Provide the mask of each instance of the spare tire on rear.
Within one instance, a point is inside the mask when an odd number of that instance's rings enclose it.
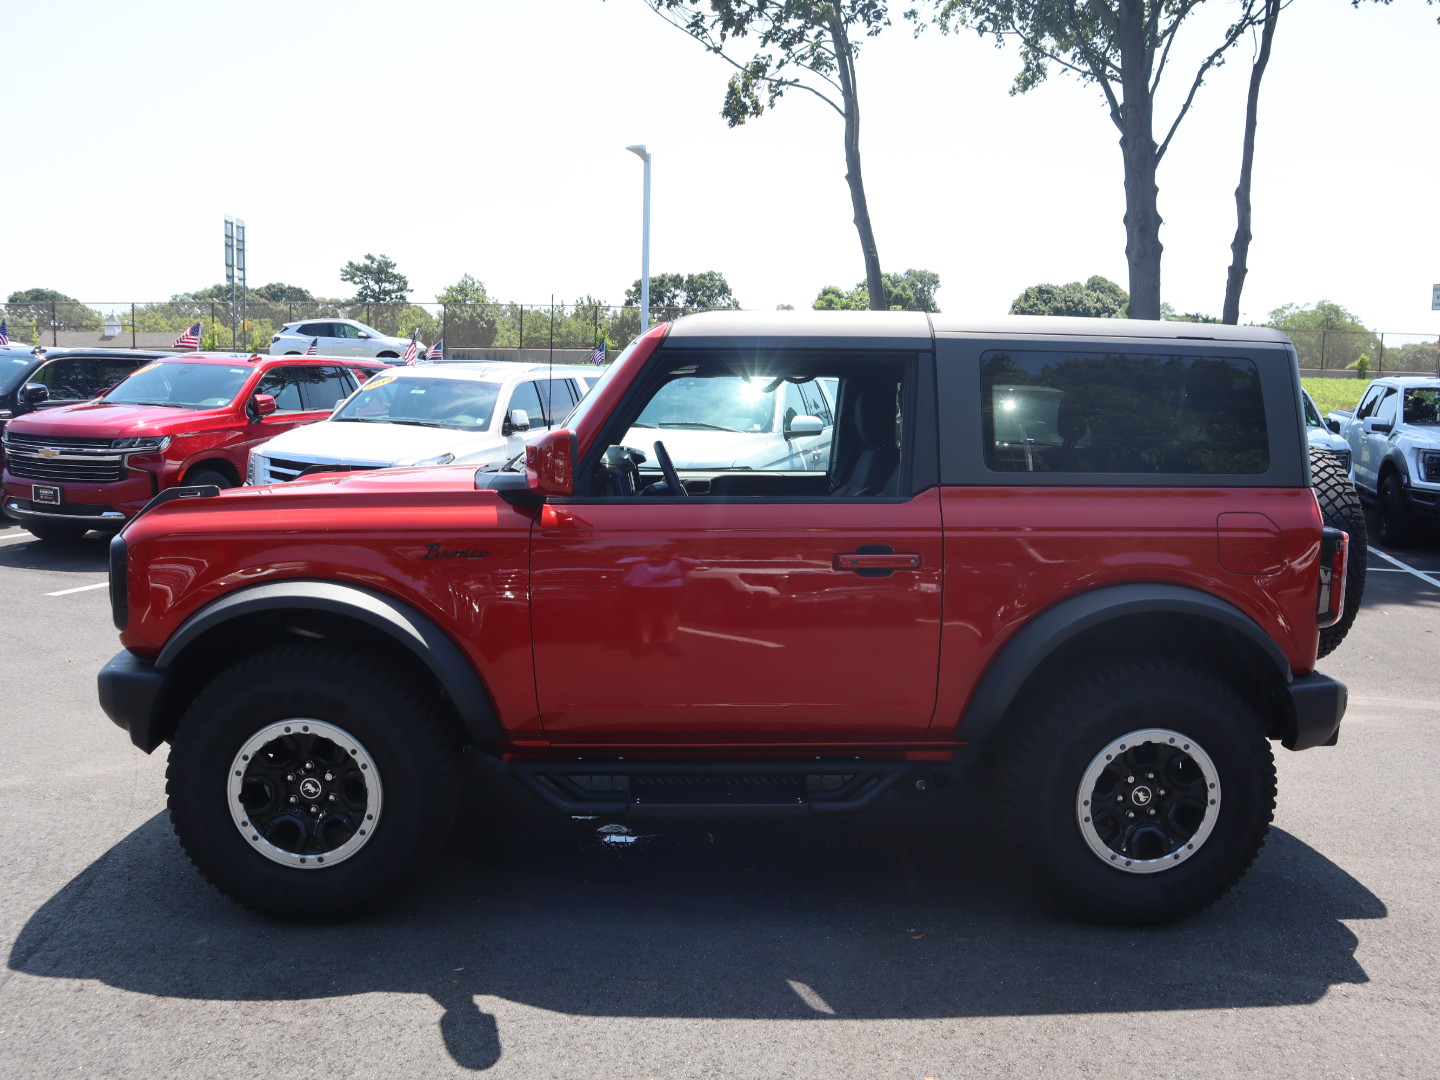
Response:
[[[1312,484],[1326,525],[1343,530],[1350,536],[1348,570],[1345,589],[1344,611],[1340,620],[1333,625],[1320,631],[1319,657],[1325,657],[1341,644],[1354,621],[1364,592],[1368,558],[1368,535],[1363,507],[1346,471],[1335,456],[1327,449],[1310,446],[1310,459]]]

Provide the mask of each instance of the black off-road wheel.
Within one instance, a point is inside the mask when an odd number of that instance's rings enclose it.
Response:
[[[1234,691],[1207,673],[1174,662],[1135,662],[1103,666],[1027,703],[1000,751],[994,774],[1003,838],[1016,861],[1040,880],[1062,909],[1094,921],[1133,925],[1165,922],[1193,914],[1213,904],[1237,882],[1254,861],[1268,833],[1276,796],[1274,761],[1257,715]]]
[[[1344,530],[1350,538],[1344,609],[1341,619],[1335,625],[1321,630],[1318,656],[1323,657],[1334,651],[1345,638],[1358,612],[1364,593],[1368,563],[1368,533],[1363,506],[1347,474],[1333,454],[1323,448],[1311,447],[1310,454],[1312,484],[1326,525]]]
[[[1414,539],[1414,525],[1413,516],[1406,493],[1397,476],[1391,473],[1383,482],[1377,496],[1377,516],[1379,536],[1382,543],[1396,547],[1405,547]]]
[[[439,857],[456,815],[458,747],[431,715],[421,695],[402,675],[368,655],[317,642],[266,650],[228,669],[199,694],[180,721],[169,758],[167,788],[172,823],[184,850],[201,873],[230,899],[266,916],[305,921],[333,921],[364,913],[390,897]]]

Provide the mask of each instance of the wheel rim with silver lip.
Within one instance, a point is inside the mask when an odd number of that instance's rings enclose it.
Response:
[[[1116,738],[1096,755],[1082,775],[1076,798],[1077,823],[1089,849],[1105,863],[1125,872],[1142,874],[1161,872],[1181,864],[1198,852],[1215,828],[1222,791],[1213,761],[1194,740],[1170,729],[1143,729]]]
[[[311,870],[332,866],[354,856],[373,837],[383,804],[381,780],[373,758],[359,741],[338,726],[317,720],[300,718],[271,723],[251,736],[234,757],[228,779],[228,803],[234,823],[251,847],[270,860],[288,867]]]

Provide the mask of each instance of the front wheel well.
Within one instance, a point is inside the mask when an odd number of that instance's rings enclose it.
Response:
[[[203,471],[212,471],[224,476],[230,481],[231,486],[239,486],[241,479],[235,467],[228,460],[221,458],[212,458],[198,461],[187,466],[182,477],[182,483],[189,483],[192,476]]]
[[[179,720],[194,699],[222,673],[251,656],[288,639],[296,642],[324,640],[362,654],[376,664],[391,667],[422,693],[431,706],[437,719],[457,743],[476,741],[469,736],[455,706],[441,682],[418,656],[377,628],[362,621],[326,611],[281,608],[247,613],[216,625],[190,641],[168,666],[174,676],[168,685],[155,734],[165,742],[171,739]]]

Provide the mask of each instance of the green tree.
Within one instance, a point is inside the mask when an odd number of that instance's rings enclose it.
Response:
[[[436,297],[436,301],[443,304],[488,304],[493,302],[489,296],[484,283],[466,272],[459,280],[443,289]]]
[[[250,291],[250,297],[257,298],[270,302],[281,303],[313,302],[317,299],[307,290],[302,287],[276,282],[260,286]]]
[[[650,302],[652,310],[676,309],[680,311],[690,311],[720,309],[732,309],[740,307],[723,273],[716,271],[707,271],[696,274],[668,274],[652,275],[650,282]],[[643,282],[638,278],[625,293],[624,303],[627,307],[639,305]]]
[[[383,254],[379,257],[366,253],[363,263],[347,262],[340,272],[340,280],[356,286],[357,290],[353,300],[372,303],[407,302],[410,285],[407,278],[399,272],[394,261]]]
[[[1101,89],[1112,123],[1118,128],[1124,169],[1126,249],[1129,276],[1130,318],[1159,319],[1161,311],[1161,255],[1157,169],[1208,72],[1223,62],[1225,54],[1245,33],[1265,19],[1266,0],[1239,0],[1232,21],[1216,46],[1202,58],[1180,106],[1157,142],[1155,100],[1180,28],[1203,0],[954,0],[940,0],[937,20],[944,32],[967,27],[999,41],[1017,40],[1021,47],[1021,66],[1011,93],[1024,93],[1046,80],[1053,66]]]
[[[855,37],[874,37],[890,25],[887,0],[645,0],[652,9],[734,67],[720,113],[732,128],[760,116],[789,89],[803,89],[828,105],[843,119],[843,145],[854,219],[860,241],[871,308],[887,308],[879,260],[864,187],[859,146],[860,115],[855,63],[859,45]],[[752,35],[756,48],[749,60],[736,60],[726,46]]]
[[[1072,282],[1064,285],[1038,284],[1028,288],[1011,303],[1010,314],[1031,315],[1116,318],[1125,318],[1129,297],[1125,290],[1114,282],[1097,274],[1082,282]]]
[[[456,282],[448,286],[437,295],[436,301],[444,305],[443,332],[447,348],[488,348],[496,342],[499,326],[495,304],[490,298],[483,282],[466,273]]]
[[[41,343],[41,334],[51,330],[99,330],[103,321],[101,313],[58,291],[46,288],[33,288],[14,291],[8,295],[3,314],[9,322],[12,338],[22,332],[33,335],[37,343]]]
[[[886,273],[882,275],[882,287],[885,306],[882,310],[899,310],[937,312],[935,294],[940,287],[939,275],[933,271],[908,269],[902,274]],[[837,286],[829,285],[822,288],[812,305],[814,310],[876,310],[871,300],[866,282],[860,282],[848,293]]]
[[[1379,347],[1378,337],[1360,320],[1341,305],[1328,300],[1322,300],[1310,305],[1285,304],[1271,311],[1268,317],[1269,325],[1286,332],[1296,346],[1301,368],[1341,369],[1353,367],[1363,354],[1375,355]]]

